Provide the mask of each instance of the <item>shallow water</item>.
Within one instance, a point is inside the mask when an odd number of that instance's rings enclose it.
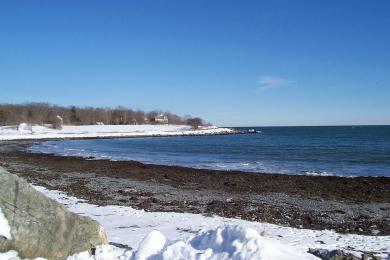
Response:
[[[47,141],[31,147],[27,151],[53,153],[58,155],[91,157],[118,160],[132,160],[157,164],[186,166],[200,168],[227,170],[238,170],[256,172],[321,175],[360,176],[390,176],[390,126],[332,126],[327,127],[251,127],[261,133],[218,136],[155,137],[138,138]]]

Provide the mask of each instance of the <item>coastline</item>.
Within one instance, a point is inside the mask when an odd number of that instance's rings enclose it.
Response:
[[[13,129],[8,131],[8,127],[0,127],[0,141],[43,140],[83,139],[103,139],[122,138],[145,137],[158,137],[181,136],[196,136],[219,135],[237,134],[243,132],[231,128],[209,127],[204,127],[197,129],[192,129],[188,126],[182,125],[93,125],[69,126],[63,126],[63,129],[57,130],[39,126],[31,126],[31,128],[18,130]]]
[[[153,212],[159,211],[168,212],[182,212],[245,219],[301,228],[317,229],[333,229],[341,233],[348,233],[372,235],[390,235],[390,177],[362,177],[350,178],[330,176],[315,176],[251,173],[232,171],[203,170],[183,167],[146,164],[130,161],[93,160],[79,157],[63,157],[45,154],[30,154],[19,150],[37,141],[0,141],[0,165],[33,183],[51,189],[64,191],[71,195],[98,205],[122,205]]]

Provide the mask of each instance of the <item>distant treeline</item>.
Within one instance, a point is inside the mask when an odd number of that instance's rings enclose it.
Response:
[[[80,107],[72,106],[66,107],[44,103],[27,103],[23,104],[0,104],[0,125],[15,125],[24,122],[32,124],[54,124],[56,121],[58,116],[62,117],[64,124],[73,125],[92,125],[101,123],[106,124],[122,125],[127,124],[155,124],[155,117],[163,114],[168,118],[169,124],[185,124],[190,125],[196,128],[204,123],[202,119],[198,117],[193,117],[189,116],[181,117],[172,113],[155,110],[155,111],[146,112],[139,110],[134,110],[122,107],[112,108]]]

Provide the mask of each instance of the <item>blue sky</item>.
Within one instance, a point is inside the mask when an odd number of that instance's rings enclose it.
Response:
[[[63,105],[96,106],[124,106],[143,110],[162,109],[183,115],[188,114],[200,116],[216,124],[227,126],[252,125],[328,125],[351,124],[390,124],[390,0],[361,1],[357,0],[342,1],[296,0],[251,1],[207,0],[115,1],[51,1],[22,1],[0,1],[0,102],[15,103],[40,101]]]

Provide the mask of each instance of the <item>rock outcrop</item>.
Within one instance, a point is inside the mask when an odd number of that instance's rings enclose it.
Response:
[[[84,251],[91,251],[96,245],[107,244],[107,240],[106,235],[102,227],[95,221],[87,217],[81,216],[70,212],[62,205],[53,200],[48,198],[36,190],[23,179],[9,173],[0,167],[0,207],[4,216],[8,221],[10,228],[11,239],[4,236],[0,236],[0,252],[6,252],[10,250],[14,250],[18,252],[20,257],[29,258],[43,257],[49,259],[64,259],[69,255]]]
[[[316,256],[322,260],[367,260],[369,259],[374,260],[378,260],[381,258],[379,257],[369,253],[362,253],[361,257],[358,257],[350,253],[345,252],[341,250],[335,249],[336,250],[318,249],[309,249],[309,251],[308,252]]]

